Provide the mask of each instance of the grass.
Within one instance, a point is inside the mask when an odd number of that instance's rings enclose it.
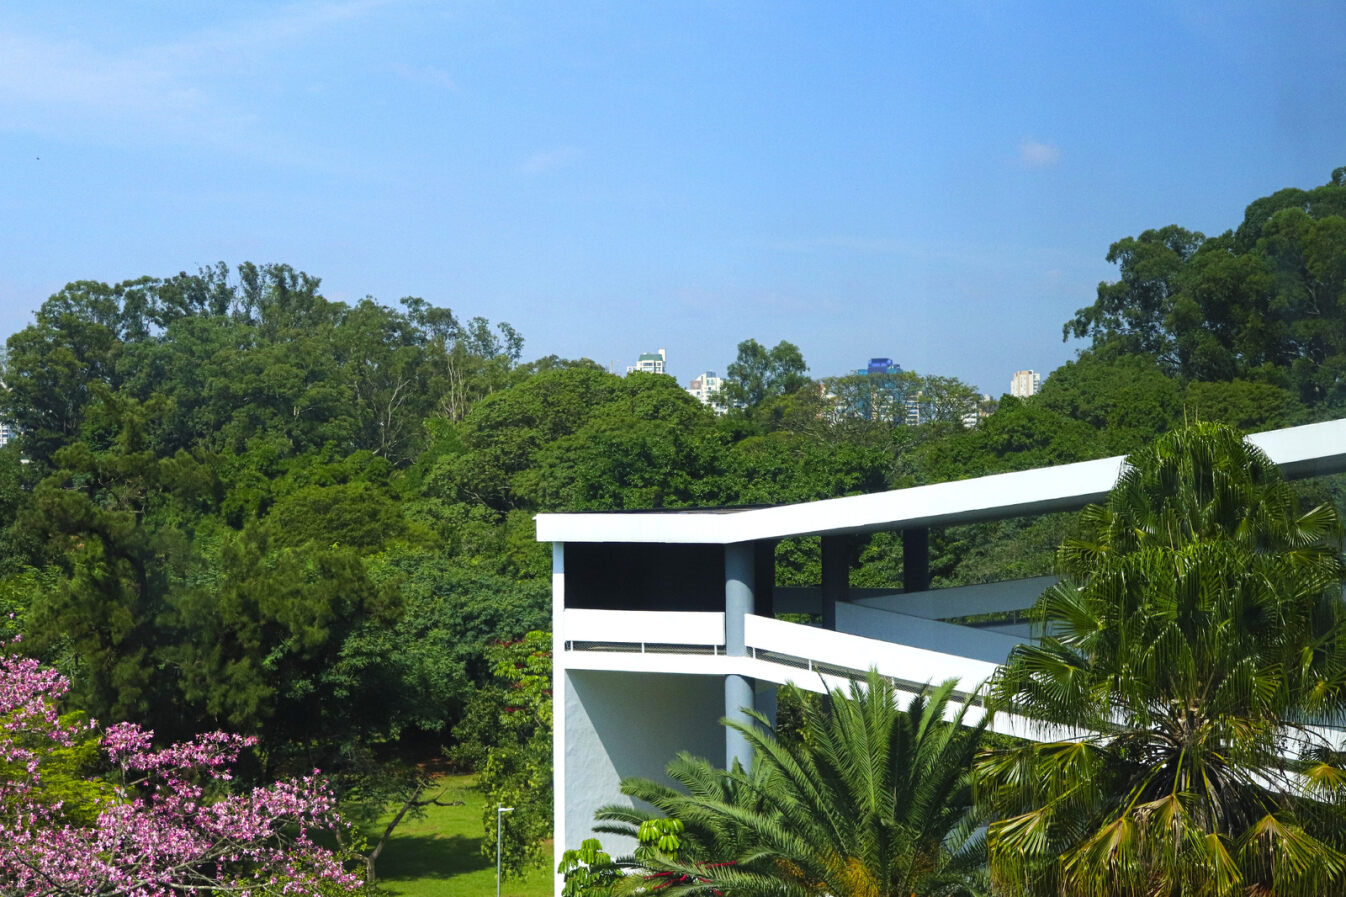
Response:
[[[495,862],[481,854],[483,796],[475,787],[475,777],[468,775],[445,775],[437,780],[445,788],[444,800],[463,800],[465,805],[446,807],[430,806],[422,818],[403,821],[395,831],[379,859],[376,870],[379,886],[389,894],[409,897],[495,897]],[[506,879],[501,886],[501,897],[550,897],[554,878],[545,866],[531,870],[524,879]],[[388,822],[386,818],[380,821],[379,829]]]

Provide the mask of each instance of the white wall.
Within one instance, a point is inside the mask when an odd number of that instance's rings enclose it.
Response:
[[[620,794],[619,785],[623,777],[640,776],[665,781],[664,768],[680,749],[709,759],[717,766],[723,763],[725,745],[723,729],[717,721],[724,715],[724,677],[709,676],[568,670],[565,675],[565,730],[563,759],[558,757],[558,774],[563,769],[566,804],[563,828],[565,844],[557,844],[558,851],[576,847],[586,838],[592,837],[593,813],[605,804],[631,801]],[[630,853],[636,844],[600,834],[605,849],[614,856]]]

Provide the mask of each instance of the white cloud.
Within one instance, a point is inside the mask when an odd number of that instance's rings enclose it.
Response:
[[[160,63],[131,56],[108,55],[78,44],[50,42],[37,38],[10,33],[0,37],[0,101],[21,106],[41,107],[51,114],[65,109],[77,115],[95,115],[101,118],[124,116],[182,116],[203,105],[201,92]]]
[[[583,156],[582,152],[578,147],[570,146],[562,146],[534,153],[522,162],[519,168],[520,172],[526,175],[535,176],[544,174],[573,165]]]
[[[240,53],[260,52],[277,47],[293,51],[295,42],[308,35],[345,22],[360,18],[397,0],[336,0],[336,2],[304,2],[287,5],[268,15],[235,21],[218,27],[205,29],[164,48],[186,59],[195,60],[214,55],[236,56]]]
[[[412,66],[402,63],[394,63],[393,70],[396,75],[409,81],[420,83],[456,92],[459,88],[448,72],[435,66]]]
[[[292,52],[299,38],[345,23],[385,4],[388,0],[291,4],[265,16],[247,18],[181,36],[168,42],[110,49],[94,37],[59,41],[40,34],[0,29],[0,129],[90,137],[97,142],[118,143],[142,141],[224,146],[249,154],[266,144],[266,152],[312,160],[307,150],[288,153],[276,146],[273,131],[258,128],[260,118],[254,104],[243,102],[212,82],[210,74],[247,65],[247,55]]]
[[[1031,168],[1038,168],[1050,166],[1059,162],[1062,154],[1060,148],[1053,144],[1046,143],[1031,139],[1024,139],[1019,146],[1019,158],[1022,165]]]

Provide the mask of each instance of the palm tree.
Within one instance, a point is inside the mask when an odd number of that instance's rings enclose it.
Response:
[[[1267,458],[1228,428],[1200,423],[1169,434],[1133,457],[1106,504],[1083,513],[1081,536],[1063,543],[1058,556],[1063,581],[1043,595],[1035,609],[1046,634],[1039,645],[1018,647],[992,685],[992,703],[1069,736],[984,752],[977,770],[978,795],[997,818],[987,833],[992,872],[1002,889],[1018,893],[1164,897],[1183,895],[1319,895],[1346,891],[1346,775],[1332,730],[1346,710],[1346,633],[1343,629],[1341,527],[1334,509],[1325,505],[1300,515],[1294,493]]]
[[[985,724],[967,725],[966,706],[952,710],[953,681],[919,693],[901,710],[892,682],[872,671],[865,681],[805,705],[799,737],[783,737],[758,716],[759,727],[730,724],[744,733],[755,751],[751,769],[718,770],[705,761],[681,755],[667,768],[670,777],[684,787],[678,789],[641,779],[625,779],[621,790],[683,824],[677,849],[641,851],[643,866],[666,875],[663,888],[670,894],[781,895],[848,897],[907,897],[911,895],[972,895],[984,881],[984,846],[973,808],[969,773]],[[635,836],[647,814],[616,806],[599,811],[608,831]]]

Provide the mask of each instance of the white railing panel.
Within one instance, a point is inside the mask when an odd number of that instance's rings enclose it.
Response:
[[[1002,634],[864,606],[841,603],[836,607],[836,631],[894,644],[919,648],[938,653],[964,657],[999,664],[1004,663],[1013,648],[1026,640]]]
[[[716,646],[725,644],[724,613],[675,611],[618,611],[570,608],[563,613],[564,640],[611,643],[691,645],[698,646]]]
[[[855,671],[862,674],[874,666],[883,675],[915,683],[938,682],[951,678],[957,678],[965,690],[975,687],[995,673],[997,665],[993,663],[852,635],[751,615],[745,618],[745,639],[749,648],[805,659],[811,662]]]

